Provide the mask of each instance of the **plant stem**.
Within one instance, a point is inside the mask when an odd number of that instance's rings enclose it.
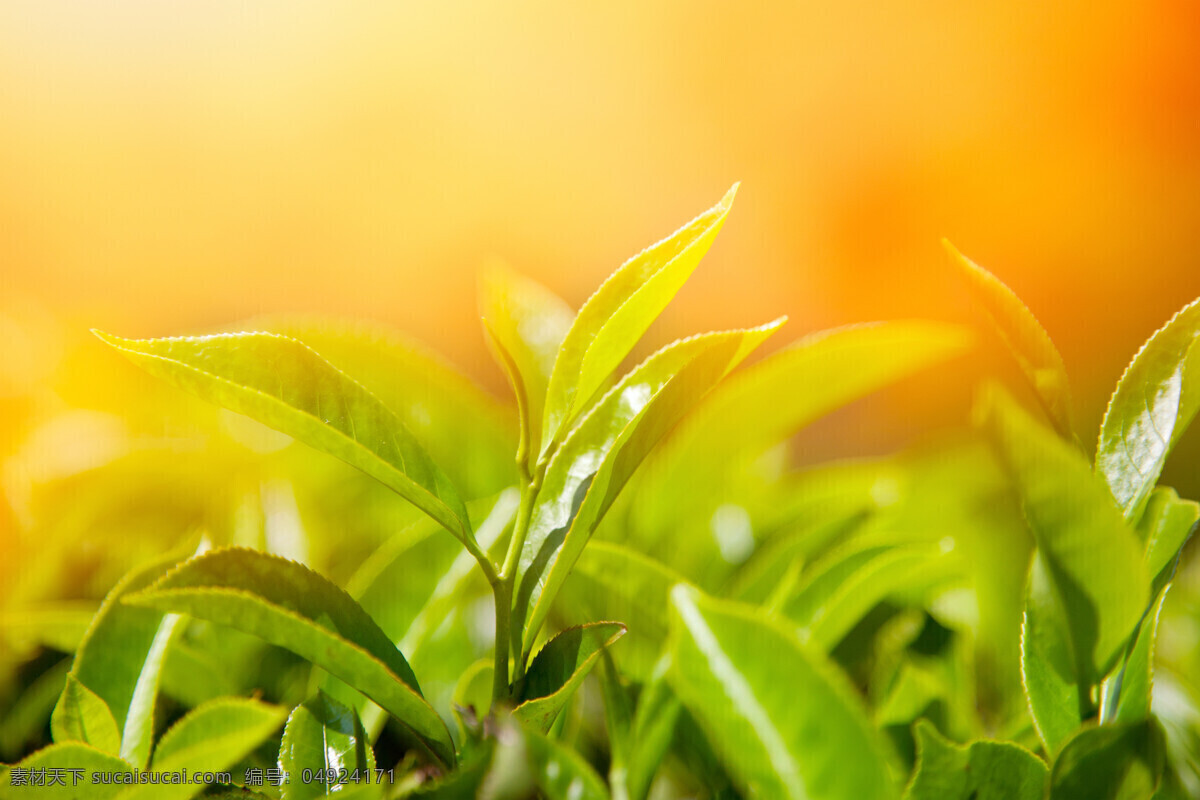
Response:
[[[498,703],[509,700],[509,632],[511,612],[512,581],[502,579],[493,584],[496,628],[495,633],[495,652],[492,704],[494,708]]]

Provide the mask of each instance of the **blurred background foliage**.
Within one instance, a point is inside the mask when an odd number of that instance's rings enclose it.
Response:
[[[93,326],[133,337],[208,332],[251,317],[257,327],[327,331],[315,347],[389,400],[470,498],[487,498],[513,482],[514,415],[478,327],[474,284],[480,265],[497,256],[578,304],[613,268],[741,179],[738,207],[701,269],[648,335],[644,349],[697,330],[743,325],[786,313],[792,321],[767,352],[813,330],[863,320],[922,317],[967,320],[971,309],[938,244],[943,235],[999,275],[1031,306],[1062,350],[1077,393],[1079,431],[1094,431],[1115,379],[1143,339],[1200,290],[1200,54],[1200,6],[1179,0],[1145,3],[950,2],[564,5],[545,2],[404,4],[69,3],[12,1],[0,5],[0,633],[0,758],[36,744],[71,650],[103,594],[133,564],[202,532],[216,540],[261,546],[307,562],[345,584],[377,545],[418,518],[412,509],[351,469],[144,376],[86,333]],[[963,428],[977,377],[1013,371],[994,340],[982,335],[975,351],[819,421],[786,444],[740,456],[773,488],[762,497],[680,496],[677,520],[639,516],[638,492],[669,490],[660,462],[649,463],[600,534],[651,553],[703,586],[760,601],[753,579],[733,574],[763,539],[817,561],[859,526],[918,531],[924,543],[963,545],[976,591],[993,591],[996,603],[965,604],[945,585],[896,585],[933,614],[886,614],[867,637],[894,647],[867,657],[841,639],[841,660],[861,686],[923,685],[910,657],[906,676],[879,673],[957,624],[972,628],[994,723],[1011,723],[1015,652],[1003,649],[1019,619],[986,617],[1019,582],[1029,543],[1018,535],[997,552],[997,531],[1017,529],[989,453]],[[1176,697],[1172,675],[1200,674],[1200,574],[1191,558],[1170,596],[1159,656],[1169,666],[1155,703]],[[260,675],[208,672],[212,686],[167,677],[167,693],[180,703],[264,685]],[[483,622],[475,642],[448,642],[428,667],[433,693],[450,691],[458,659],[468,664],[490,645]],[[1200,435],[1183,441],[1162,479],[1188,497],[1200,496]],[[961,697],[940,697],[943,730],[977,734]],[[201,625],[177,651],[178,675],[195,674],[205,635]],[[894,713],[901,751],[913,713],[877,696],[881,725]],[[282,699],[304,699],[304,676],[269,683]],[[281,313],[334,315],[373,322],[334,327]],[[993,532],[958,524],[985,517]],[[777,507],[780,486],[796,506]]]

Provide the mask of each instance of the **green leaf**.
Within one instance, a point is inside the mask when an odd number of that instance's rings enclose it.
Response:
[[[417,681],[403,655],[357,602],[337,586],[302,565],[281,558],[241,548],[232,548],[213,552],[188,561],[145,590],[125,599],[127,603],[190,615],[242,630],[293,652],[333,674],[391,713],[427,746],[433,756],[450,766],[454,761],[454,752],[449,733],[440,717],[422,697]]]
[[[524,631],[522,652],[526,657],[557,593],[603,515],[646,454],[679,419],[705,393],[783,323],[779,320],[757,328],[699,335],[675,342],[657,352],[628,374],[595,405],[561,445],[547,467],[532,513],[517,570],[514,603],[515,631]]]
[[[1051,800],[1148,800],[1159,786],[1166,768],[1166,748],[1164,734],[1158,721],[1152,718],[1138,723],[1119,725],[1107,725],[1084,729],[1068,743],[1053,763],[1047,797]]]
[[[286,716],[286,709],[254,700],[238,698],[217,698],[190,711],[163,734],[155,749],[151,770],[160,773],[178,772],[185,769],[190,773],[227,771],[249,754],[279,728]],[[181,800],[195,796],[205,788],[204,784],[183,783],[167,785],[144,784],[130,788],[121,793],[120,800]]]
[[[943,738],[929,720],[919,720],[913,728],[917,744],[918,759],[912,780],[905,793],[905,800],[1042,800],[1048,771],[1046,765],[1032,753],[1013,743],[992,741],[976,741],[963,747]]]
[[[71,670],[74,679],[96,695],[109,709],[121,734],[120,756],[139,768],[144,768],[149,758],[154,728],[154,713],[165,654],[178,622],[178,617],[155,610],[125,606],[124,598],[150,585],[184,557],[182,552],[130,572],[108,594],[81,643]]]
[[[1086,699],[1077,680],[1071,648],[1069,626],[1063,606],[1055,591],[1044,554],[1036,553],[1031,566],[1026,594],[1024,618],[1021,633],[1021,672],[1022,682],[1035,728],[1048,754],[1054,755],[1082,723],[1082,700]]]
[[[1152,577],[1155,594],[1169,580],[1174,571],[1177,559],[1200,519],[1200,505],[1193,501],[1180,499],[1173,488],[1161,487],[1152,491],[1146,510],[1138,524],[1138,532],[1145,544],[1145,561],[1148,575]]]
[[[931,548],[919,546],[895,546],[855,542],[831,553],[819,563],[815,564],[798,592],[783,604],[784,614],[800,626],[801,638],[825,653],[829,651],[873,608],[890,594],[917,581],[924,581],[928,567],[937,552]]]
[[[0,611],[0,642],[6,642],[15,652],[22,652],[42,645],[65,653],[72,653],[76,651],[98,609],[95,602],[65,601],[10,608]]]
[[[1084,456],[1073,446],[1049,433],[997,387],[985,403],[990,433],[1013,478],[1028,524],[1045,559],[1054,590],[1066,614],[1074,675],[1079,686],[1090,687],[1109,671],[1143,614],[1149,600],[1149,581],[1142,563],[1142,549],[1134,532],[1127,526],[1102,482],[1093,474]]]
[[[1141,626],[1118,679],[1116,710],[1112,718],[1116,723],[1131,723],[1150,718],[1154,671],[1154,655],[1159,619],[1170,586],[1168,582],[1158,593]]]
[[[335,782],[320,782],[306,783],[301,780],[302,770],[309,769],[318,772],[347,770],[351,772],[376,769],[374,753],[357,713],[322,692],[294,709],[288,719],[279,749],[278,766],[292,778],[283,786],[282,797],[286,800],[296,800],[326,796],[344,788]]]
[[[544,457],[633,347],[691,274],[721,228],[732,204],[737,188],[736,183],[718,204],[700,215],[670,236],[636,255],[615,271],[585,303],[571,325],[560,346],[547,389],[541,452]]]
[[[111,711],[103,699],[87,688],[73,674],[68,674],[65,687],[51,717],[51,730],[55,742],[80,741],[117,756],[120,750],[121,735]]]
[[[1134,357],[1119,381],[1107,409],[1101,427],[1096,454],[1096,470],[1107,482],[1115,499],[1128,519],[1136,519],[1143,503],[1155,485],[1170,452],[1200,407],[1200,348],[1193,346],[1200,335],[1200,303],[1199,299],[1184,307],[1164,326],[1150,337]]]
[[[524,735],[525,745],[530,771],[538,788],[547,800],[609,800],[609,795],[602,780],[581,756],[571,749],[535,731],[525,730]]]
[[[669,659],[662,659],[640,693],[634,715],[632,733],[633,749],[628,759],[625,778],[629,800],[644,800],[649,794],[654,777],[671,745],[678,719],[683,706],[668,684]]]
[[[1049,336],[1033,314],[1012,290],[988,271],[970,260],[944,239],[943,245],[961,270],[977,302],[983,307],[998,333],[1014,358],[1051,422],[1064,438],[1073,439],[1069,382],[1062,357]]]
[[[512,363],[500,362],[506,372],[510,372],[514,390],[522,403],[522,443],[529,458],[536,459],[541,450],[541,430],[547,389],[559,348],[574,318],[574,313],[564,301],[542,285],[499,264],[492,264],[481,273],[479,290],[480,312],[497,347]]]
[[[965,328],[932,322],[902,321],[856,325],[810,334],[730,377],[707,396],[656,454],[638,490],[638,522],[654,533],[677,527],[679,509],[701,506],[706,520],[721,497],[728,470],[741,468],[743,456],[756,456],[825,414],[920,370],[963,353],[972,342]]]
[[[671,592],[671,663],[669,678],[672,688],[704,729],[711,745],[742,791],[751,796],[824,800],[894,797],[898,796],[880,740],[846,679],[819,655],[809,651],[793,633],[761,618],[756,608],[710,599],[685,586],[678,586]],[[847,754],[853,754],[854,768],[846,768]]]
[[[625,624],[611,622],[599,622],[566,629],[550,640],[537,654],[530,665],[521,688],[521,703],[512,711],[518,719],[542,733],[547,733],[555,719],[593,667],[604,649],[612,644],[626,632]]]
[[[248,322],[248,329],[271,331],[304,343],[359,383],[399,417],[402,423],[420,442],[431,458],[469,498],[494,494],[515,480],[512,458],[514,435],[510,408],[474,384],[441,355],[389,326],[373,322],[298,315],[259,317]]]
[[[612,654],[623,674],[638,682],[648,679],[659,657],[668,632],[669,597],[671,588],[684,580],[682,576],[658,562],[624,546],[604,541],[596,541],[589,544],[565,583],[557,605],[559,611],[570,622],[579,624],[596,619],[620,619],[629,629],[620,647]]]
[[[455,489],[400,420],[370,392],[299,341],[278,334],[260,333],[223,334],[203,337],[138,340],[122,339],[98,332],[98,336],[146,370],[202,398],[248,416],[353,465],[389,487],[436,520],[471,549],[476,547],[464,507]]]
[[[7,770],[7,775],[0,769],[0,800],[21,800],[25,798],[73,800],[84,797],[90,800],[108,800],[117,796],[124,786],[113,784],[92,784],[92,773],[115,773],[128,774],[134,771],[133,766],[117,757],[80,742],[68,742],[55,744],[35,752]],[[46,770],[48,785],[50,770],[55,772],[55,784],[31,788],[32,784],[20,783],[25,778],[29,778],[34,770]],[[76,770],[80,778],[77,786],[70,770]],[[62,784],[57,783],[61,776]]]

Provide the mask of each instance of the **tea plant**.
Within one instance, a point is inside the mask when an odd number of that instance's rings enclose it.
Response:
[[[0,797],[345,797],[642,798],[681,796],[795,798],[1180,798],[1200,793],[1200,726],[1152,698],[1159,619],[1200,506],[1156,485],[1166,458],[1200,406],[1200,304],[1184,308],[1139,351],[1118,384],[1101,428],[1094,466],[1076,439],[1064,363],[1047,334],[1007,286],[951,249],[953,258],[1014,358],[1040,420],[996,382],[980,390],[973,427],[894,456],[791,471],[783,443],[808,422],[892,382],[967,352],[974,338],[956,325],[916,321],[857,325],[811,335],[735,371],[784,321],[673,341],[618,377],[620,366],[696,267],[726,220],[737,187],[717,205],[617,269],[575,314],[547,288],[496,266],[480,282],[485,335],[514,392],[517,424],[509,429],[486,398],[426,355],[385,335],[297,320],[265,320],[264,331],[142,341],[97,335],[151,374],[340,459],[394,492],[425,515],[391,530],[346,580],[335,582],[289,557],[286,536],[214,547],[207,536],[128,574],[111,590],[79,641],[43,642],[75,653],[50,721],[54,742],[0,773]],[[324,478],[315,487],[339,526],[377,515],[378,498]],[[94,784],[91,773],[168,773],[185,768],[212,784]],[[271,700],[235,696],[258,661]],[[324,564],[362,546],[334,530]],[[516,441],[513,467],[497,459],[511,430]]]

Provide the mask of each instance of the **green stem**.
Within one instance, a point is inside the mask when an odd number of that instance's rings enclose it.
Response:
[[[509,700],[509,632],[511,613],[512,582],[502,579],[493,584],[496,627],[494,673],[492,704],[494,708],[499,703]]]

